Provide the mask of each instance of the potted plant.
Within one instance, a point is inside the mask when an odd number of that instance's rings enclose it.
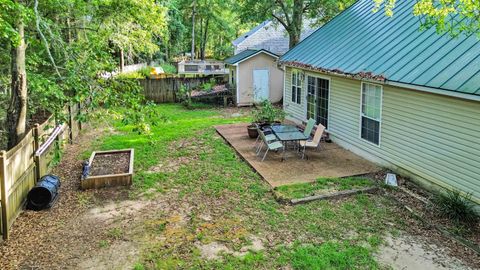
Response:
[[[253,123],[247,127],[247,130],[250,138],[258,138],[257,126],[263,127],[271,124],[277,122],[282,122],[287,114],[280,108],[275,107],[269,100],[263,100],[259,106],[255,108],[252,112],[252,117]]]

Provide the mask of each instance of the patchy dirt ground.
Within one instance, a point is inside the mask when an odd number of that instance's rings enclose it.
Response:
[[[458,259],[448,256],[448,251],[444,248],[438,246],[434,244],[429,243],[428,239],[417,236],[403,234],[396,237],[390,236],[386,237],[386,242],[380,249],[377,255],[377,258],[380,263],[393,268],[394,269],[405,269],[442,270],[453,269],[462,270],[473,269],[467,266],[466,266]]]
[[[59,201],[51,210],[39,212],[24,211],[15,222],[10,240],[0,245],[0,269],[130,269],[151,252],[159,251],[173,260],[181,260],[183,255],[188,256],[192,246],[199,252],[198,256],[207,262],[222,258],[225,253],[241,258],[250,251],[267,253],[276,248],[279,242],[289,245],[309,237],[295,231],[296,224],[277,224],[279,231],[258,231],[247,229],[246,218],[231,210],[236,207],[246,209],[250,208],[249,201],[238,204],[235,193],[225,190],[219,196],[188,196],[177,186],[161,192],[154,191],[154,195],[139,195],[129,188],[115,188],[86,191],[79,190],[81,167],[81,155],[97,137],[112,131],[97,129],[81,136],[77,143],[67,147],[62,160],[53,172],[62,178]],[[376,256],[379,262],[397,269],[470,269],[480,266],[480,257],[452,240],[446,238],[432,228],[426,227],[410,216],[407,211],[399,208],[397,213],[404,219],[406,230],[397,235],[388,237]],[[212,146],[193,144],[188,140],[179,140],[169,145],[168,151],[202,152],[181,156],[172,156],[149,168],[146,173],[181,173],[185,166],[202,164],[202,154],[211,154]],[[296,207],[279,205],[278,212],[272,211],[273,216],[295,211]],[[332,204],[347,204],[354,200],[343,197]],[[254,220],[250,227],[259,226],[269,220]],[[298,215],[299,223],[309,212],[309,207]],[[353,231],[345,238],[355,238],[357,233]],[[233,115],[235,111],[227,111],[225,115]]]

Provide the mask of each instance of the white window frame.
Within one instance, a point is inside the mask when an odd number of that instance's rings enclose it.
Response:
[[[303,81],[301,75],[302,77],[302,72],[298,71],[300,70],[292,70],[291,79],[291,86],[290,90],[291,96],[290,102],[300,105],[302,104],[302,95]],[[293,87],[295,87],[295,101],[291,100],[293,99]],[[295,84],[293,78],[295,74],[297,79],[296,78]],[[300,82],[299,83],[299,84],[296,83]]]
[[[374,146],[379,147],[380,147],[382,138],[382,121],[383,115],[382,117],[383,111],[383,91],[384,93],[383,85],[367,82],[362,82],[360,86],[360,98],[359,129],[359,138],[364,141]],[[374,119],[363,114],[363,95],[364,85],[367,84],[372,85],[380,87],[380,110],[379,119]],[[379,121],[379,137],[378,144],[376,144],[366,139],[362,138],[362,117],[365,117],[375,121]]]

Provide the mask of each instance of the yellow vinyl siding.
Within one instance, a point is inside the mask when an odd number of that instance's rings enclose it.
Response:
[[[329,130],[334,141],[353,151],[382,165],[396,169],[428,184],[432,183],[448,188],[453,188],[472,193],[475,201],[480,204],[480,102],[478,102],[383,85],[383,95],[382,118],[380,132],[380,145],[376,146],[360,138],[360,119],[361,81],[332,76],[331,81],[329,120]],[[289,84],[286,80],[286,89],[289,90]],[[301,114],[301,120],[305,121],[305,116]],[[287,97],[286,101],[292,100]],[[294,109],[290,111],[297,113]]]

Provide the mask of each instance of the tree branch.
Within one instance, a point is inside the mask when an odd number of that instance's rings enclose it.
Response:
[[[288,32],[289,27],[281,18],[273,13],[272,12],[272,17],[274,17]]]
[[[285,3],[281,0],[276,0],[275,2],[279,4],[285,16],[286,23],[287,25],[291,25],[291,21],[289,15],[287,7],[286,8]],[[274,17],[278,19],[278,15],[277,17],[274,13],[273,15]]]
[[[48,55],[53,65],[58,76],[61,78],[61,76],[57,66],[51,53],[49,47],[49,45],[43,33],[40,28],[40,19],[38,11],[38,0],[35,0],[34,5],[34,9],[36,24],[37,31],[38,31],[44,44]]]

